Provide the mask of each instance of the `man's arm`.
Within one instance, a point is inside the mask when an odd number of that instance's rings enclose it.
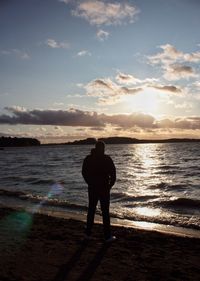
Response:
[[[88,184],[89,180],[89,176],[88,163],[88,157],[86,157],[83,162],[82,169],[82,175],[86,183]]]
[[[109,157],[109,165],[110,179],[110,187],[111,189],[114,184],[115,184],[116,180],[116,169],[112,159]]]

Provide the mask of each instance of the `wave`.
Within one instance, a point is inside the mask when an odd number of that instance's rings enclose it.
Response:
[[[169,225],[178,227],[182,227],[192,229],[200,230],[200,226],[198,221],[194,220],[183,220],[180,218],[175,216],[163,217],[157,216],[159,217],[151,216],[153,217],[142,215],[136,214],[133,212],[125,213],[121,214],[116,212],[112,212],[111,214],[111,218],[112,217],[120,219],[124,219],[129,221],[133,221],[148,222],[160,224],[169,226]]]
[[[196,229],[200,229],[198,211],[200,207],[200,200],[195,199],[181,198],[168,198],[160,199],[157,197],[148,195],[144,196],[132,196],[126,193],[113,193],[115,199],[125,201],[122,203],[112,204],[113,208],[111,208],[111,217],[116,218],[127,219],[131,221],[137,220],[158,223],[169,225],[180,226]],[[25,206],[30,206],[35,211],[40,210],[44,207],[50,208],[51,212],[58,210],[64,213],[68,211],[83,212],[87,213],[87,208],[86,204],[82,204],[61,199],[57,199],[54,197],[44,196],[27,193],[21,191],[0,189],[0,196],[4,196],[7,201],[7,197],[11,197],[12,200],[9,199],[13,207],[14,206],[13,201],[15,198],[16,204],[20,203],[20,207],[23,201]],[[159,208],[161,211],[161,215],[155,216],[157,215],[147,216],[144,214],[135,212],[136,208],[141,205],[144,206],[145,201],[145,207],[155,208],[155,209]],[[190,215],[188,220],[188,214],[184,212],[185,209],[190,212],[197,211],[197,214],[193,216]],[[170,211],[170,215],[164,216],[163,217],[162,213],[166,207]],[[97,213],[101,214],[99,208],[97,208]],[[180,208],[181,212],[178,216],[179,210]]]
[[[133,157],[133,154],[131,153],[126,153],[121,155],[123,156],[121,157]]]
[[[6,176],[2,177],[2,180],[9,180],[18,181],[22,179],[23,178],[19,176],[15,176],[11,175],[12,176]]]
[[[199,177],[200,175],[200,173],[198,172],[188,172],[190,173],[186,173],[185,176],[186,177]]]
[[[153,173],[156,175],[175,175],[179,173],[180,175],[180,170],[172,169],[174,170],[169,170],[157,171]]]
[[[149,189],[159,189],[167,191],[169,190],[180,191],[184,190],[188,188],[188,186],[183,184],[170,184],[166,182],[160,182],[160,183],[153,185],[149,186]]]
[[[149,186],[149,189],[161,189],[165,188],[168,184],[165,182],[160,182],[160,183],[153,185]]]
[[[155,195],[150,195],[138,196],[134,196],[127,193],[122,193],[124,192],[114,193],[113,191],[112,196],[112,202],[133,202],[133,201],[137,203],[138,202],[143,202],[148,200],[157,198],[157,196]]]
[[[200,200],[195,199],[183,198],[175,198],[175,199],[164,201],[159,202],[158,204],[162,206],[162,207],[177,208],[191,208],[193,209],[200,208]]]
[[[66,200],[62,200],[54,198],[50,198],[50,196],[43,196],[30,194],[20,191],[12,191],[8,190],[0,189],[0,195],[3,196],[14,197],[14,198],[23,200],[38,204],[38,207],[45,206],[49,206],[69,208],[77,210],[81,210],[86,211],[87,209],[87,207],[83,205],[81,205],[74,203],[70,203],[70,202]]]
[[[30,182],[30,183],[34,185],[41,184],[50,184],[50,185],[55,183],[56,182],[52,179],[35,179]]]
[[[20,191],[12,191],[0,189],[0,195],[6,196],[10,196],[20,198],[26,195],[24,192]]]
[[[18,183],[18,182],[32,184],[32,185],[43,184],[48,184],[50,185],[55,183],[55,180],[51,179],[43,179],[35,177],[25,176],[6,176],[1,179],[3,180],[10,180],[15,182]]]
[[[179,168],[177,166],[171,165],[161,165],[156,167],[159,169],[170,170],[170,169]]]

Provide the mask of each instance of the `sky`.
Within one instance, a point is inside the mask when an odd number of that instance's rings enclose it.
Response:
[[[143,139],[190,138],[200,138],[200,35],[199,31],[200,21],[200,0],[164,0],[94,1],[84,0],[80,1],[68,0],[0,0],[0,136],[33,137],[39,139],[42,143],[63,142],[90,137],[126,136]]]

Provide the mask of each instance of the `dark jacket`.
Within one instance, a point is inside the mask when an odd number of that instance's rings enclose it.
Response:
[[[96,187],[101,189],[106,188],[111,189],[111,188],[114,184],[116,180],[116,171],[115,166],[110,156],[103,154],[94,153],[92,154],[87,156],[84,160],[82,168],[82,173],[83,177],[88,185]]]

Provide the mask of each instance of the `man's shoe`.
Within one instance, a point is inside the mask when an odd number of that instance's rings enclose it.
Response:
[[[111,236],[105,240],[106,243],[110,243],[116,240],[117,239],[116,236]]]

